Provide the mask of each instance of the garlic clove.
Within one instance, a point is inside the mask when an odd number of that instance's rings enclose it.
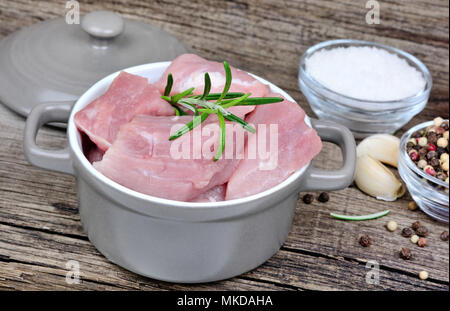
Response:
[[[368,137],[361,141],[357,148],[357,156],[369,155],[374,159],[378,160],[382,162],[390,165],[396,167],[398,166],[398,158],[400,139],[392,135],[386,134],[377,134]]]
[[[357,158],[357,162],[355,178],[355,182],[360,190],[380,200],[390,201],[394,201],[405,193],[405,188],[402,182],[398,180],[394,174],[379,161],[368,155],[362,155]]]

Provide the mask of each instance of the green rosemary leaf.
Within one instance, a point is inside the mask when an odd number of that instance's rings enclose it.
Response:
[[[330,217],[331,216],[337,219],[344,220],[355,221],[370,220],[382,217],[386,215],[390,212],[390,210],[386,210],[384,211],[372,214],[356,216],[342,215],[337,214],[333,213],[330,213]]]
[[[240,97],[244,95],[244,93],[236,92],[228,92],[223,99],[230,99]],[[222,94],[220,93],[210,93],[203,99],[206,100],[215,100],[219,99]],[[193,96],[194,98],[196,97],[200,98],[202,96],[195,95],[197,96]]]
[[[206,101],[202,101],[199,105],[206,107],[208,107],[206,109],[200,108],[199,111],[204,113],[215,114],[221,113],[225,119],[230,120],[228,121],[236,122],[242,125],[244,129],[256,134],[256,130],[245,121],[228,111],[222,106],[215,103],[211,103]],[[247,94],[242,97],[245,98],[250,94]]]
[[[171,103],[171,99],[170,96],[166,96],[164,95],[160,97],[165,100],[170,103]]]
[[[217,115],[219,119],[220,129],[221,133],[221,137],[219,141],[219,145],[215,156],[214,159],[214,161],[216,161],[220,159],[222,155],[225,148],[226,133],[224,116],[222,114],[219,110],[217,113]]]
[[[204,90],[203,94],[200,99],[205,99],[208,94],[210,93],[211,87],[211,81],[210,77],[208,73],[205,73],[205,78],[204,76],[205,81]]]
[[[221,95],[218,99],[217,102],[219,102],[224,98],[226,94],[229,90],[230,86],[231,86],[232,76],[231,70],[228,63],[225,60],[223,63],[225,71],[226,76],[226,80],[223,91],[222,91]]]
[[[205,113],[200,114],[202,115],[194,116],[193,120],[181,128],[174,134],[169,138],[170,141],[174,140],[187,133],[197,126],[201,124],[203,122],[208,118],[209,114]]]
[[[184,111],[175,105],[172,105],[172,107],[173,107],[175,111],[175,115],[178,116],[182,116],[187,115]]]
[[[243,96],[232,100],[226,104],[222,104],[222,107],[225,109],[236,105],[248,98],[251,94],[252,93],[248,93],[244,95]]]
[[[216,114],[218,110],[216,109],[203,108],[199,108],[198,111],[204,113],[212,114]]]
[[[178,105],[179,104],[188,109],[194,112],[194,115],[199,115],[198,110],[195,105],[185,101],[185,100],[181,99],[183,100],[178,101]]]
[[[190,97],[188,98],[183,98],[182,101],[189,104],[194,105],[196,105],[202,107],[209,107],[209,105],[207,105],[207,101],[205,100]]]
[[[281,102],[285,99],[278,97],[252,97],[244,100],[235,105],[236,106],[241,106],[256,105],[269,104]],[[222,100],[221,104],[223,106],[233,101],[231,100]]]
[[[167,78],[167,82],[164,93],[164,96],[169,96],[173,85],[173,77],[171,73],[169,73]]]
[[[242,119],[231,113],[229,113],[229,115],[224,116],[225,118],[226,119],[230,121],[236,122],[242,125],[242,127],[252,133],[256,133],[256,132],[255,128],[254,128],[245,121]]]
[[[171,100],[173,104],[177,103],[180,99],[184,97],[192,94],[192,91],[196,88],[190,88],[182,92],[171,97]]]

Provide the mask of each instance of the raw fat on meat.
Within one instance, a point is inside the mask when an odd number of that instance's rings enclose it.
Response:
[[[158,117],[146,115],[137,115],[133,120],[121,127],[116,139],[107,151],[100,162],[95,162],[94,167],[107,177],[128,188],[142,193],[164,198],[182,201],[190,201],[214,187],[226,183],[235,169],[239,161],[236,156],[220,159],[216,162],[212,160],[219,140],[218,127],[216,123],[210,123],[210,126],[217,126],[217,132],[211,131],[211,135],[207,135],[203,132],[198,133],[200,137],[193,138],[196,134],[192,132],[184,135],[173,141],[169,141],[170,133],[173,126],[179,124],[178,128],[192,120],[192,116],[168,117]],[[177,143],[180,151],[184,141],[191,151],[188,159],[178,158],[171,150],[171,144]],[[214,146],[213,150],[208,147],[211,157],[203,157],[201,152],[196,154],[201,159],[194,159],[194,147],[209,145],[206,142],[213,142],[208,146]],[[225,153],[230,152],[242,155],[244,144],[230,144],[226,144]],[[239,126],[234,129],[241,132],[245,131]]]
[[[160,98],[161,95],[156,87],[148,83],[147,79],[142,77],[124,72],[121,72],[114,80],[106,93],[99,97],[77,113],[74,118],[75,123],[79,130],[87,134],[92,141],[103,151],[107,150],[116,137],[121,125],[128,122],[137,114],[147,114],[159,116],[166,116],[175,114],[173,108],[165,101]]]
[[[256,194],[269,189],[279,184],[292,174],[300,169],[308,163],[319,153],[322,147],[322,143],[315,130],[309,127],[304,121],[305,113],[296,103],[285,100],[283,102],[274,104],[262,105],[258,106],[245,120],[255,126],[257,130],[257,135],[253,135],[249,135],[244,154],[247,156],[241,161],[228,182],[225,200],[240,198]],[[258,124],[266,124],[267,136],[266,150],[269,150],[270,141],[269,136],[269,128],[270,124],[278,124],[278,146],[277,155],[272,157],[268,156],[265,160],[260,157],[258,152],[256,152],[256,158],[250,159],[248,156],[249,146],[257,146],[257,136],[261,134],[258,129]],[[269,94],[268,96],[282,96],[278,94]],[[276,159],[276,162],[271,163],[269,159]]]
[[[166,70],[160,80],[155,84],[163,94],[167,81],[167,77],[170,72],[173,76],[172,94],[181,92],[195,86],[194,94],[202,94],[204,87],[204,75],[207,71],[210,75],[212,88],[210,93],[218,93],[222,92],[226,79],[223,63],[206,60],[194,54],[183,54],[176,58]],[[252,93],[251,97],[264,97],[270,90],[267,85],[257,80],[247,73],[238,69],[231,67],[232,77],[232,84],[230,88],[230,92],[235,92]],[[254,106],[235,106],[228,110],[240,117],[244,117],[248,113],[254,110]]]

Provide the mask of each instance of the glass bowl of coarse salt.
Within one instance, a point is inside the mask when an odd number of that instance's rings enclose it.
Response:
[[[412,55],[396,48],[372,42],[352,40],[333,40],[320,43],[309,48],[301,58],[299,66],[299,84],[312,109],[320,119],[333,121],[344,125],[350,129],[357,138],[361,138],[377,133],[393,133],[404,125],[414,116],[423,110],[428,101],[432,84],[432,79],[428,69],[422,62]]]

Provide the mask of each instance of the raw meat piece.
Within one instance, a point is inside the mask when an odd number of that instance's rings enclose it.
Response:
[[[197,197],[192,200],[191,202],[203,202],[201,203],[208,202],[217,202],[225,200],[225,197],[226,185],[219,185],[201,194]]]
[[[139,192],[163,198],[184,201],[189,201],[216,186],[224,184],[228,180],[235,169],[239,161],[235,156],[221,159],[215,162],[211,159],[216,152],[208,147],[211,157],[207,158],[203,157],[201,153],[196,153],[201,159],[193,159],[193,147],[218,145],[219,138],[217,123],[210,123],[202,127],[213,126],[217,128],[216,132],[212,131],[209,136],[198,128],[195,133],[186,134],[172,142],[168,140],[172,126],[179,124],[178,128],[192,120],[192,116],[170,117],[158,117],[146,115],[137,115],[132,121],[122,126],[116,139],[103,157],[102,161],[94,163],[94,167],[106,176],[124,186]],[[224,151],[242,155],[244,144],[228,143]],[[184,144],[192,151],[187,154],[189,158],[181,159],[179,154],[174,154],[173,150],[184,150],[173,147]],[[239,125],[234,131],[244,131]]]
[[[309,127],[304,121],[305,113],[296,103],[285,100],[279,103],[258,106],[246,119],[247,122],[254,124],[257,130],[256,135],[249,135],[244,154],[247,157],[241,161],[228,182],[225,200],[235,199],[248,196],[262,192],[279,184],[296,171],[297,171],[309,162],[315,156],[319,153],[322,147],[322,143],[315,130]],[[264,150],[269,150],[269,124],[278,124],[278,153],[271,152],[267,160],[262,158],[257,151],[255,157],[249,159],[249,146],[257,146],[257,136],[261,134],[257,124],[266,124],[267,130],[266,132],[267,146]],[[270,94],[267,96],[282,96],[278,94]]]
[[[173,115],[174,111],[170,104],[160,98],[161,95],[156,87],[148,83],[147,79],[142,77],[124,72],[121,72],[114,80],[106,93],[99,97],[77,113],[74,119],[76,125],[80,131],[85,132],[94,143],[105,152],[114,140],[121,125],[130,121],[137,114],[166,115]]]
[[[94,145],[87,153],[86,156],[88,160],[91,164],[95,162],[101,161],[103,157],[104,153],[104,151],[103,151]]]
[[[172,73],[174,81],[172,88],[172,94],[181,92],[195,86],[194,94],[202,94],[204,87],[204,74],[208,72],[211,79],[211,93],[218,93],[222,92],[226,80],[224,68],[222,63],[206,60],[194,54],[183,54],[176,58],[166,70],[159,81],[155,85],[163,94],[167,81],[168,73]],[[270,90],[268,86],[260,82],[245,72],[231,67],[232,77],[232,84],[230,88],[230,92],[241,92],[246,93],[251,92],[253,97],[264,97]],[[254,106],[239,106],[235,107],[231,107],[229,111],[241,117],[254,110]]]

